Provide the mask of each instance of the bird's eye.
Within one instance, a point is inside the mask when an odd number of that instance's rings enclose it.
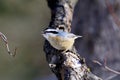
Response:
[[[56,31],[49,31],[54,34],[58,34],[58,32]]]

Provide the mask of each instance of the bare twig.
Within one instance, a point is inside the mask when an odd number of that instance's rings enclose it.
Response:
[[[11,53],[8,43],[8,39],[7,38],[4,34],[0,32],[0,36],[1,38],[4,42],[6,46],[8,53],[9,54],[14,57],[15,57],[17,48],[16,47],[14,53]]]
[[[120,72],[118,71],[116,71],[112,69],[107,66],[106,59],[104,60],[104,64],[103,64],[100,62],[96,60],[93,60],[93,62],[103,67],[107,70],[116,74],[120,75]]]
[[[104,66],[106,70],[107,68],[107,70],[112,72],[116,74],[119,74],[120,76],[120,72],[116,71],[112,69],[107,66],[107,59],[105,57],[104,62]]]

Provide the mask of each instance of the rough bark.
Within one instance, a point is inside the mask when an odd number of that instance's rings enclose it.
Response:
[[[72,49],[67,51],[63,51],[57,50],[50,45],[48,41],[45,41],[44,48],[44,50],[46,54],[46,58],[51,69],[56,76],[57,76],[58,80],[103,80],[101,79],[95,75],[91,73],[91,72],[87,66],[86,67],[86,63],[84,59],[85,58],[83,58],[79,55],[78,54],[75,48],[74,49],[74,45]],[[68,0],[47,0],[49,8],[51,9],[51,20],[49,25],[48,28],[61,29],[62,29],[67,32],[70,32],[71,30],[71,24],[73,12],[73,8],[70,1]]]

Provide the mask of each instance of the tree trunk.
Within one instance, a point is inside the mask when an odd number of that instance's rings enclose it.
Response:
[[[50,45],[48,41],[45,41],[44,48],[44,50],[46,54],[46,58],[48,62],[49,66],[55,75],[57,76],[58,80],[103,80],[101,79],[95,75],[91,73],[91,72],[87,66],[86,67],[86,63],[84,59],[85,58],[83,58],[79,55],[78,54],[75,48],[74,47],[70,50],[64,51],[57,50]],[[49,25],[48,28],[59,29],[61,29],[67,32],[70,32],[71,30],[71,24],[73,12],[73,6],[72,6],[70,1],[68,0],[47,0],[49,8],[51,9],[51,20]]]

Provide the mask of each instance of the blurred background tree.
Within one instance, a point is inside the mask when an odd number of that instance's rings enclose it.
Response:
[[[9,45],[12,52],[16,46],[18,48],[16,57],[14,58],[8,55],[5,47],[3,42],[0,39],[0,80],[54,80],[51,74],[52,74],[45,59],[45,56],[43,50],[43,38],[41,35],[41,30],[48,26],[50,19],[50,12],[46,2],[46,0],[0,0],[0,32],[4,33],[8,39],[9,41]],[[72,28],[72,32],[83,36],[83,38],[82,39],[78,39],[76,43],[76,47],[80,54],[81,55],[86,58],[86,63],[87,61],[88,65],[94,73],[101,77],[105,79],[110,76],[115,74],[106,70],[98,65],[93,63],[92,60],[96,59],[102,62],[103,62],[103,59],[107,57],[108,66],[109,66],[113,69],[120,71],[120,67],[119,69],[120,63],[120,26],[116,25],[116,24],[113,17],[110,13],[106,4],[105,0],[78,0],[76,7],[75,5],[75,10],[73,19]],[[120,1],[118,0],[108,0],[112,6],[115,11],[115,13],[119,19],[120,13]],[[119,78],[115,78],[117,79],[112,79],[115,80],[119,80]],[[73,2],[77,0],[72,0]],[[48,76],[50,77],[45,77]]]
[[[83,38],[76,41],[76,47],[81,56],[85,57],[87,64],[94,73],[102,78],[104,79],[102,80],[118,80],[120,79],[120,75],[114,73],[110,71],[109,71],[97,64],[93,63],[93,59],[94,60],[100,61],[103,65],[105,63],[104,61],[106,58],[107,62],[107,66],[108,66],[112,69],[117,70],[115,71],[120,71],[120,67],[119,69],[120,63],[120,23],[120,0],[78,0],[77,4],[75,8],[73,22],[72,32],[77,33],[75,34],[82,35],[83,37]]]

